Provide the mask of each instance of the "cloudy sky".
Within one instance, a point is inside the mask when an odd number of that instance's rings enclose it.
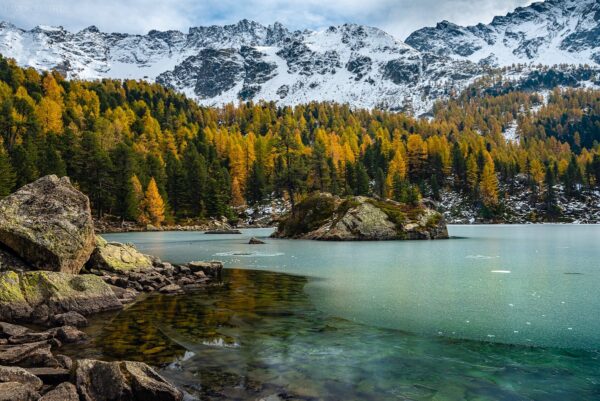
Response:
[[[316,29],[347,22],[351,22],[375,26],[385,30],[402,40],[414,30],[426,26],[431,26],[444,19],[463,25],[481,22],[490,22],[493,16],[504,14],[518,6],[528,5],[532,0],[315,0],[24,0],[0,0],[0,19],[28,29],[38,25],[61,25],[70,30],[78,30],[93,24],[103,31],[137,33],[145,33],[151,29],[177,29],[185,32],[191,26],[233,23],[245,18],[267,24],[278,21],[293,29]]]

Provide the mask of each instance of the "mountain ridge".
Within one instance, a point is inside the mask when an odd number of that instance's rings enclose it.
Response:
[[[504,16],[495,17],[491,24],[463,27],[444,21],[433,28],[424,28],[411,34],[405,43],[378,28],[355,24],[344,24],[321,30],[290,30],[278,22],[267,26],[244,19],[235,24],[192,27],[186,33],[175,30],[164,31],[152,30],[145,34],[104,33],[93,25],[74,33],[61,27],[39,26],[26,31],[6,22],[0,22],[0,53],[16,60],[19,65],[44,70],[56,69],[69,78],[90,79],[115,78],[154,81],[181,92],[207,107],[252,100],[274,101],[282,105],[293,105],[315,101],[333,101],[361,108],[375,108],[419,114],[428,112],[436,101],[459,93],[480,78],[514,63],[529,64],[525,69],[503,72],[503,77],[509,80],[524,81],[539,70],[534,64],[540,61],[535,55],[548,57],[549,44],[525,29],[533,21],[540,24],[540,32],[553,32],[554,37],[563,37],[564,49],[555,54],[575,54],[581,61],[566,64],[590,64],[594,70],[600,66],[600,25],[596,20],[600,21],[600,0],[551,0],[520,8]],[[581,85],[599,86],[597,77]],[[549,26],[560,19],[562,25],[552,31]],[[565,61],[561,55],[551,65]]]

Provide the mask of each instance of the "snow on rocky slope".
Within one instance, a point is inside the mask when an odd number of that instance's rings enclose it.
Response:
[[[141,79],[158,82],[181,92],[205,105],[217,106],[225,103],[252,100],[274,101],[286,106],[313,101],[334,101],[359,107],[409,111],[418,115],[429,111],[435,100],[456,94],[480,77],[489,74],[491,67],[505,66],[517,62],[531,63],[526,69],[504,71],[505,79],[528,83],[519,87],[529,90],[539,90],[538,86],[573,85],[598,86],[600,65],[600,0],[549,0],[518,9],[504,17],[496,17],[491,24],[464,28],[444,21],[434,28],[425,28],[415,32],[404,43],[376,28],[352,24],[345,24],[318,31],[291,31],[279,23],[266,26],[245,19],[233,25],[190,28],[188,33],[176,31],[151,31],[145,35],[105,33],[92,26],[78,32],[70,32],[60,27],[39,26],[31,30],[24,30],[6,22],[0,22],[0,54],[15,59],[19,65],[33,67],[40,70],[57,69],[69,78],[94,79],[102,78]],[[557,63],[590,64],[595,71],[575,75],[564,67],[558,72],[530,78],[537,69],[534,63],[553,65]]]
[[[460,60],[467,60],[478,63],[496,66],[508,66],[514,63],[553,65],[558,64],[588,64],[594,66],[600,66],[600,0],[549,0],[535,3],[527,7],[518,8],[505,16],[495,17],[489,25],[482,24],[466,27],[459,26],[445,20],[436,26],[421,29],[411,34],[405,42],[416,49]]]
[[[459,91],[484,72],[484,68],[472,63],[420,52],[376,28],[347,24],[318,31],[290,31],[280,24],[265,26],[245,20],[233,25],[190,28],[188,33],[151,31],[146,35],[136,35],[100,32],[94,25],[74,34],[60,27],[39,26],[29,31],[20,29],[6,22],[0,23],[0,54],[16,59],[18,64],[44,70],[56,68],[70,78],[92,79],[108,77],[122,79],[145,79],[158,82],[178,90],[206,105],[215,105],[242,100],[265,100],[288,104],[322,101],[346,102],[358,107],[376,107],[394,110],[414,107],[416,113],[430,108],[434,100]]]

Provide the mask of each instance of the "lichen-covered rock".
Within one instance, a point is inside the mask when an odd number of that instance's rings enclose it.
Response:
[[[99,269],[116,272],[135,270],[145,270],[153,268],[152,260],[147,256],[137,251],[133,245],[110,242],[108,242],[98,235],[96,238],[96,246],[88,264],[89,268]]]
[[[68,382],[64,382],[59,385],[54,389],[46,393],[39,401],[79,401],[79,396],[76,387],[72,384]]]
[[[0,272],[0,320],[11,321],[20,320],[31,315],[33,310],[25,298],[20,285],[20,274],[12,271],[8,271],[6,272]]]
[[[53,356],[51,352],[51,345],[46,341],[38,342],[20,345],[8,345],[0,346],[0,365],[10,366],[33,367],[45,366],[50,367],[55,367],[59,366],[58,362]]]
[[[86,359],[76,361],[74,368],[75,383],[82,400],[86,401],[115,400],[113,401],[138,400],[179,401],[183,398],[183,394],[165,380],[149,366],[140,362],[106,362]]]
[[[26,321],[30,320],[45,321],[52,315],[73,311],[84,315],[121,308],[122,304],[111,289],[100,277],[93,275],[75,275],[56,272],[35,271],[26,273],[4,272],[0,273],[0,320],[15,321]]]
[[[27,185],[0,201],[0,242],[18,255],[33,267],[43,270],[78,273],[92,253],[94,245],[94,233],[89,198],[73,187],[67,177],[60,178],[51,174]]]
[[[36,376],[24,369],[19,367],[14,367],[0,366],[0,383],[13,382],[17,382],[26,385],[30,386],[34,390],[38,391],[43,387],[43,382]]]
[[[75,382],[81,400],[86,401],[99,401],[103,400],[110,401],[122,401],[132,399],[131,390],[126,378],[121,371],[118,362],[106,362],[87,359],[83,359],[75,362],[74,370]]]
[[[388,240],[411,239],[435,239],[448,238],[446,225],[441,214],[427,206],[424,202],[417,205],[409,205],[387,200],[386,201],[360,196],[342,199],[327,193],[317,193],[300,202],[290,214],[280,222],[278,229],[272,236],[279,238],[300,238],[304,239],[345,241],[350,240]]]
[[[29,386],[22,383],[14,382],[8,382],[6,383],[0,383],[0,401],[37,401],[40,397],[39,393]]]

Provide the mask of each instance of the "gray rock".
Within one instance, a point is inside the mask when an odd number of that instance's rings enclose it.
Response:
[[[64,343],[74,343],[81,342],[87,340],[87,335],[83,332],[72,326],[64,326],[57,329],[56,336],[57,338]]]
[[[7,383],[0,383],[0,401],[37,401],[40,397],[39,393],[29,386],[21,383],[15,382],[9,382]]]
[[[249,240],[249,244],[253,245],[264,244],[265,244],[265,242],[254,237],[253,237]]]
[[[59,326],[66,326],[64,325],[72,326],[80,328],[81,327],[85,327],[89,324],[86,318],[78,312],[71,311],[65,313],[54,315],[51,320],[54,325]]]
[[[73,363],[72,359],[65,355],[59,354],[55,356],[56,359],[59,363],[59,367],[69,370],[71,370]]]
[[[59,365],[58,361],[54,357],[51,352],[51,347],[50,343],[46,341],[20,345],[8,345],[0,346],[0,365],[28,367],[58,367]]]
[[[26,385],[30,386],[34,390],[38,391],[42,388],[43,384],[42,380],[35,375],[29,372],[25,369],[18,367],[12,367],[0,366],[0,383],[13,382],[17,382]]]
[[[30,332],[17,336],[10,337],[8,341],[9,344],[24,344],[29,343],[46,341],[56,337],[56,329],[52,329],[42,332]]]
[[[173,401],[177,401],[182,400],[183,396],[182,392],[170,384],[150,367],[144,363],[138,362],[132,362],[126,361],[121,363],[121,368],[130,379],[131,386],[135,399],[142,400]]]
[[[52,174],[27,185],[0,201],[0,242],[17,254],[29,264],[38,269],[71,273],[78,273],[92,253],[94,245],[94,235],[89,198],[73,187],[67,177],[60,178]]]
[[[218,261],[210,261],[206,262],[198,261],[195,261],[188,263],[188,267],[192,272],[196,272],[200,271],[204,272],[206,276],[216,278],[220,278],[223,266],[222,262]]]
[[[46,393],[39,401],[79,401],[79,396],[77,392],[77,388],[72,384],[68,382],[60,384],[54,389]]]
[[[8,337],[19,336],[27,333],[31,331],[30,329],[25,327],[9,323],[4,322],[0,322],[0,337]]]
[[[77,389],[83,401],[89,401],[112,400],[116,401],[135,400],[179,401],[183,398],[183,394],[147,365],[140,362],[105,362],[87,359],[76,361],[74,370]]]
[[[75,362],[74,369],[75,385],[82,401],[123,401],[133,399],[131,392],[131,388],[127,382],[126,378],[121,371],[118,362],[105,362],[87,359],[83,359]]]

